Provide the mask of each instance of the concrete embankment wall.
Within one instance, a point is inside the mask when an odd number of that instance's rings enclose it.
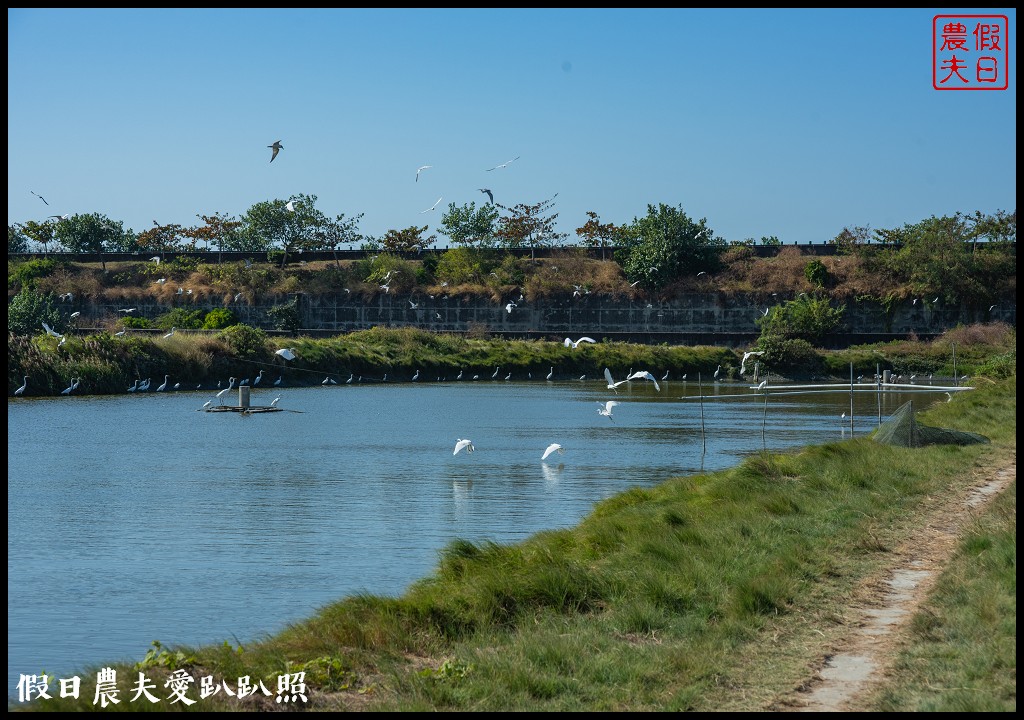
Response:
[[[275,327],[269,309],[296,298],[302,331],[311,334],[336,334],[380,326],[415,327],[435,332],[484,333],[514,337],[592,336],[636,342],[667,342],[671,344],[743,346],[761,333],[757,322],[769,307],[782,301],[779,297],[749,294],[693,293],[668,301],[640,301],[591,295],[534,302],[513,299],[510,313],[506,306],[509,300],[499,303],[470,297],[380,294],[366,298],[340,293],[323,295],[296,294],[255,303],[228,303],[240,322],[269,330]],[[841,331],[825,342],[829,347],[918,336],[925,340],[964,323],[1003,321],[1015,325],[1016,304],[1013,298],[989,310],[940,303],[906,302],[887,312],[880,303],[864,301],[846,302]],[[133,315],[153,319],[177,307],[208,310],[224,306],[221,302],[182,301],[173,306],[133,300]],[[95,327],[118,316],[123,306],[85,303],[75,309],[82,311],[80,327]]]

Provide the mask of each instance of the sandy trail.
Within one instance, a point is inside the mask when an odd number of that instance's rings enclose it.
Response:
[[[904,636],[907,624],[931,590],[935,582],[955,551],[963,528],[985,509],[989,503],[1013,481],[1016,473],[1015,458],[1006,467],[981,469],[978,481],[964,493],[951,498],[935,509],[926,528],[894,551],[894,562],[881,574],[868,580],[856,591],[848,613],[849,632],[823,655],[815,675],[794,692],[774,702],[768,710],[808,712],[862,712],[869,692],[884,679],[886,668],[895,655]]]

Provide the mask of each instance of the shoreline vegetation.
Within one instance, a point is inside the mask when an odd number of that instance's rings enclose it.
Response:
[[[771,709],[810,678],[842,630],[852,588],[890,563],[894,547],[923,528],[936,501],[965,492],[981,468],[1015,464],[1016,379],[1013,329],[961,328],[956,351],[975,388],[918,413],[923,423],[984,434],[991,444],[895,448],[863,437],[778,453],[758,453],[729,470],[668,479],[651,489],[632,488],[601,502],[574,528],[546,531],[513,545],[454,541],[441,551],[436,569],[399,596],[356,595],[340,599],[275,635],[247,642],[191,647],[157,644],[140,660],[86,667],[80,698],[14,703],[16,710],[93,710],[93,679],[104,666],[117,670],[120,710],[178,710],[181,704],[130,698],[141,672],[161,699],[175,674],[194,678],[186,693],[202,711],[281,710],[275,698],[281,676],[301,679],[308,709],[387,711],[755,711]],[[1015,710],[1015,479],[1009,491],[963,536],[958,552],[912,627],[902,654],[869,708],[878,711]],[[441,350],[415,332],[385,331],[330,341],[296,340],[297,363],[374,362],[370,367],[414,367]],[[587,369],[611,365],[609,353],[666,353],[681,372],[690,363],[710,371],[725,356],[737,367],[736,354],[721,349],[583,346],[573,352],[553,342],[540,349]],[[490,371],[496,360],[547,370],[554,356],[529,354],[525,343],[484,341],[456,349],[459,360]],[[888,352],[889,363],[948,362],[948,345],[905,343],[899,349],[849,349],[834,362],[847,373],[852,352],[874,368],[874,353]],[[269,689],[242,699],[219,692],[199,700],[200,677],[235,690],[241,677]],[[264,338],[254,352],[272,352]],[[141,349],[157,343],[132,340]]]
[[[740,379],[744,352],[709,346],[638,345],[621,342],[580,343],[575,349],[553,341],[469,337],[405,328],[377,328],[324,339],[300,338],[268,338],[264,331],[238,324],[211,335],[178,331],[163,337],[97,335],[56,337],[43,333],[33,336],[8,335],[8,396],[24,384],[23,397],[60,395],[73,377],[80,380],[74,394],[120,394],[147,379],[169,378],[169,391],[215,392],[227,386],[228,377],[253,380],[263,370],[262,387],[270,387],[280,378],[282,388],[337,383],[409,382],[418,372],[418,382],[455,382],[461,372],[463,382],[476,376],[487,381],[499,367],[502,379],[544,381],[550,372],[555,380],[601,377],[606,366],[617,376],[631,368],[647,368],[660,379],[667,373],[670,380],[710,380],[720,365],[722,379]],[[851,364],[855,376],[871,377],[887,370],[908,382],[926,383],[928,376],[947,378],[984,374],[1002,376],[1015,370],[1015,330],[1002,322],[956,328],[929,342],[901,341],[852,347],[842,350],[819,350],[802,341],[763,344],[764,354],[746,363],[744,379],[752,379],[755,360],[771,379],[850,379]],[[275,353],[281,349],[292,349],[296,359],[290,361]]]

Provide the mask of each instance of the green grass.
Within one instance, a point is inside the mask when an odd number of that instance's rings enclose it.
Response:
[[[890,550],[921,527],[931,498],[967,487],[977,466],[1015,453],[1015,376],[954,398],[920,417],[930,424],[980,432],[992,438],[989,445],[908,449],[881,445],[866,437],[781,454],[761,453],[726,471],[670,479],[651,489],[634,488],[601,502],[576,528],[543,532],[515,545],[455,541],[442,551],[436,570],[396,598],[365,595],[343,598],[276,635],[238,649],[226,645],[179,649],[193,677],[262,678],[273,692],[279,674],[305,672],[311,707],[382,710],[681,711],[760,710],[801,683],[825,641],[843,631],[843,603],[858,583],[891,561]],[[997,541],[994,528],[964,542],[968,566],[983,555],[1000,578],[976,586],[965,570],[946,581],[950,610],[932,609],[943,618],[941,634],[930,621],[916,621],[924,635],[956,636],[931,653],[946,673],[941,682],[951,688],[974,687],[996,699],[1015,691],[1015,620],[1014,586],[1004,587],[1006,575],[1015,578],[1014,525]],[[887,710],[917,709],[917,691],[899,689],[886,694]],[[257,707],[217,694],[194,707],[217,710]],[[92,709],[90,696],[77,702],[43,701],[37,709]],[[146,672],[160,687],[171,668],[152,661]],[[968,646],[987,631],[1000,651],[974,650]],[[967,594],[976,598],[980,609],[973,613],[953,612]],[[167,709],[172,706],[123,702],[117,709]],[[122,663],[117,672],[125,686],[139,671]],[[987,659],[1011,679],[998,681],[984,664]],[[989,624],[968,629],[971,613]]]
[[[931,596],[913,620],[911,640],[900,654],[888,676],[889,682],[874,695],[870,709],[881,712],[902,711],[935,712],[1011,712],[1016,710],[1016,487],[1015,479],[1009,489],[996,498],[986,513],[973,519],[961,540],[956,557],[940,578]]]

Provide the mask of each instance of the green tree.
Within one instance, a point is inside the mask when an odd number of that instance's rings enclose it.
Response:
[[[44,253],[48,253],[50,244],[55,242],[55,225],[52,221],[40,222],[29,219],[22,227],[22,232],[31,240],[39,245],[42,245]]]
[[[8,226],[9,232],[9,254],[18,253],[24,253],[28,252],[29,237],[23,231],[23,227],[19,224],[15,223]]]
[[[559,213],[548,214],[554,206],[557,193],[551,198],[532,205],[521,203],[511,208],[505,208],[509,214],[499,217],[495,235],[499,243],[508,248],[530,247],[532,259],[537,248],[552,247],[569,236],[565,233],[558,233],[555,229],[555,222]]]
[[[688,217],[681,206],[674,208],[661,202],[657,207],[649,204],[647,216],[634,219],[628,236],[629,244],[619,256],[626,276],[631,282],[639,281],[645,288],[652,289],[664,287],[682,275],[714,270],[725,244],[724,240],[713,238],[713,232],[706,226],[706,219],[697,222]]]
[[[55,224],[55,237],[60,244],[72,252],[99,254],[103,270],[106,271],[103,253],[110,247],[119,245],[125,233],[120,222],[115,223],[104,215],[97,213],[78,214],[57,220]]]
[[[41,293],[29,287],[24,287],[10,302],[8,308],[8,327],[11,334],[26,336],[38,334],[43,331],[42,323],[46,322],[49,326],[57,332],[64,332],[65,324],[53,293]]]
[[[804,269],[804,274],[806,279],[818,288],[823,288],[827,283],[829,276],[828,269],[820,259],[814,259],[807,264]]]
[[[358,224],[365,214],[361,213],[347,219],[343,213],[332,220],[325,219],[324,223],[314,231],[315,241],[318,249],[333,250],[336,266],[340,268],[340,263],[337,253],[339,246],[344,245],[351,246],[362,241],[364,237],[359,233]]]
[[[423,238],[423,234],[428,230],[428,226],[418,227],[412,226],[403,230],[388,230],[380,242],[384,250],[391,253],[400,252],[418,252],[428,247],[437,239],[434,234]]]
[[[494,205],[487,203],[477,209],[473,201],[458,208],[452,203],[442,217],[440,233],[449,237],[453,243],[466,247],[489,248],[494,247],[496,243],[495,228],[499,215],[499,211]]]
[[[233,354],[244,360],[254,360],[267,359],[269,355],[266,345],[267,336],[264,331],[244,324],[237,324],[223,330],[218,336],[226,343]]]
[[[611,223],[601,223],[598,214],[592,211],[587,211],[588,220],[585,224],[574,231],[583,240],[584,244],[590,247],[600,247],[602,251],[602,260],[605,260],[605,251],[608,246],[615,246],[622,242],[628,233],[627,229]]]
[[[777,247],[782,245],[782,241],[776,236],[772,235],[773,236],[762,236],[759,243],[763,246],[768,246]]]
[[[223,329],[234,325],[238,322],[236,314],[230,308],[216,308],[209,311],[204,318],[202,325],[202,329]]]
[[[242,218],[242,235],[248,238],[247,247],[279,248],[284,251],[282,258],[282,269],[287,260],[288,251],[292,249],[300,251],[317,248],[320,237],[319,232],[328,222],[326,216],[315,208],[317,196],[301,194],[290,197],[288,201],[278,200],[260,202],[252,206]]]

